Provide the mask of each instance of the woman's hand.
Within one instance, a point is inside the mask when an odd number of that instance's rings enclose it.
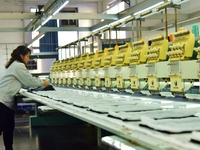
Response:
[[[44,86],[46,87],[50,85],[48,81],[47,80],[43,80],[43,86]]]

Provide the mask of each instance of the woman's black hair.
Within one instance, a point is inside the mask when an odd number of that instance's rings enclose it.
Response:
[[[26,65],[23,61],[20,55],[23,55],[24,56],[28,54],[29,53],[31,53],[31,50],[25,46],[21,45],[22,46],[18,46],[16,49],[15,48],[11,54],[11,58],[10,59],[5,66],[6,70],[14,61],[18,61],[25,64]]]

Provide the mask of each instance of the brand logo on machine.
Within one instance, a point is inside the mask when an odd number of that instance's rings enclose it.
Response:
[[[107,78],[106,81],[106,86],[109,86],[109,82]]]
[[[174,89],[178,89],[178,82],[176,81],[174,81]]]
[[[119,82],[118,80],[118,86],[122,85],[121,84],[120,80]]]
[[[178,84],[178,82],[176,81],[174,81],[174,86],[177,86]]]
[[[134,79],[133,81],[132,84],[133,82],[132,87],[136,87],[136,81]]]
[[[149,87],[154,88],[155,88],[153,79],[151,82],[151,86]]]

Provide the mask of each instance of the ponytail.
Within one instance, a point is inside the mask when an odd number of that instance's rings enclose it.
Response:
[[[20,55],[26,56],[25,55],[32,52],[31,51],[29,48],[28,48],[22,45],[23,46],[19,46],[15,49],[13,51],[11,54],[11,57],[5,66],[6,70],[14,61],[20,61],[18,62],[24,63]]]

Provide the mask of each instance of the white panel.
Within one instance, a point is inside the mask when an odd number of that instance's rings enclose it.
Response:
[[[57,59],[53,58],[51,59],[37,59],[37,70],[30,70],[29,69],[30,73],[34,74],[37,73],[50,73],[51,66],[53,65],[53,62]]]
[[[157,75],[155,75],[159,78],[168,78],[169,76],[169,67],[168,63],[170,62],[166,61],[163,61],[165,62],[160,62],[156,63],[156,67]]]
[[[136,71],[138,76],[136,77],[141,78],[147,78],[147,69],[146,64],[139,64],[141,65],[137,65],[136,68],[137,68]]]
[[[197,60],[191,60],[189,61],[181,61],[181,74],[183,79],[198,79],[198,67],[199,63],[198,65]]]

